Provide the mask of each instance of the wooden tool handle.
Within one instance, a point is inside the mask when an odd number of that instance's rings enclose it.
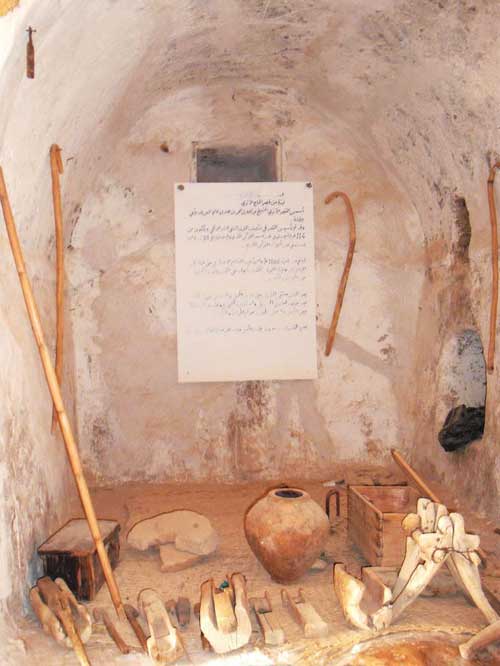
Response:
[[[426,497],[437,503],[442,503],[436,494],[430,489],[422,478],[418,474],[404,459],[396,449],[391,449],[392,456],[395,461],[408,475],[415,483],[420,491],[422,491]]]
[[[130,650],[129,646],[125,642],[120,635],[108,615],[106,611],[96,608],[94,611],[94,618],[98,621],[102,620],[102,621],[108,632],[110,636],[113,640],[120,651],[124,654],[128,654]]]
[[[65,609],[59,616],[64,627],[71,641],[74,650],[77,656],[79,661],[82,666],[91,666],[90,662],[87,655],[79,634],[74,623],[69,606],[65,603]]]
[[[134,607],[126,603],[124,606],[125,613],[128,620],[144,652],[148,653],[147,642],[147,638],[142,628],[137,619],[138,613]]]

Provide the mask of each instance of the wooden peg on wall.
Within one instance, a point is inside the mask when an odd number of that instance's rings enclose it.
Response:
[[[35,57],[34,46],[33,42],[32,37],[33,32],[36,32],[30,25],[27,30],[29,36],[28,39],[26,55],[27,58],[26,63],[27,73],[27,77],[32,79],[35,78]]]

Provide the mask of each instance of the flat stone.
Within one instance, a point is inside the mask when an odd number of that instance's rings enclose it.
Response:
[[[195,564],[204,559],[205,556],[199,555],[177,550],[174,545],[170,544],[160,546],[159,548],[162,572],[174,572],[182,570],[194,565]]]
[[[127,536],[127,543],[138,550],[146,550],[151,547],[173,543],[176,549],[199,555],[208,555],[216,550],[218,543],[218,536],[208,519],[204,516],[196,512],[185,510],[179,510],[166,513],[162,513],[147,519],[138,522],[132,527]]]

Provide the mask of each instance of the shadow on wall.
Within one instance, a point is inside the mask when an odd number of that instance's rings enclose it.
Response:
[[[443,408],[447,408],[448,412],[438,436],[439,441],[444,450],[448,452],[460,449],[471,442],[482,438],[485,420],[486,382],[486,366],[481,339],[476,330],[466,329],[452,337],[445,346],[440,363],[440,404],[438,408],[438,419],[443,417]]]

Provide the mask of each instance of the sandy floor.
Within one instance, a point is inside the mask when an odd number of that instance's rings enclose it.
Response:
[[[343,617],[332,587],[332,566],[319,573],[308,573],[299,583],[322,616],[331,626],[331,635],[321,640],[304,639],[298,627],[279,603],[280,586],[272,581],[250,551],[243,533],[243,515],[250,503],[272,484],[256,483],[236,486],[184,485],[128,485],[117,488],[104,488],[93,491],[98,517],[118,520],[122,526],[122,547],[121,558],[115,573],[124,601],[136,605],[138,592],[145,587],[154,587],[165,600],[182,595],[189,597],[193,604],[199,600],[199,585],[211,577],[218,584],[233,572],[242,572],[246,575],[249,596],[257,596],[268,590],[286,632],[287,642],[282,648],[266,648],[256,630],[248,647],[223,659],[201,650],[198,621],[192,621],[184,637],[189,656],[195,664],[237,664],[253,666],[268,664],[332,664],[354,645],[371,638],[370,634],[349,627]],[[220,534],[221,544],[217,554],[183,572],[161,573],[158,552],[139,553],[128,548],[124,538],[129,527],[138,520],[162,512],[183,508],[205,513]],[[482,614],[460,595],[443,598],[419,598],[389,630],[388,634],[411,631],[435,632],[440,641],[454,645],[486,625]],[[17,641],[9,642],[5,664],[46,664],[64,666],[78,663],[74,654],[61,648],[41,632],[35,619],[29,618],[21,622]],[[468,513],[455,499],[443,493],[448,505],[464,512],[468,531],[481,533],[483,547],[489,554],[487,582],[500,593],[499,537],[488,522]],[[149,658],[137,652],[121,656],[102,626],[96,625],[92,636],[86,647],[92,666],[131,665],[150,664]],[[331,560],[345,562],[354,574],[365,563],[348,542],[346,536],[346,503],[343,495],[341,518],[328,540],[326,551]],[[382,469],[352,467],[339,470],[338,478],[350,483],[396,482],[404,478],[395,469],[392,475]],[[380,661],[346,661],[342,663],[383,665],[396,662],[414,666],[461,663],[453,646],[446,652],[446,661],[411,661],[408,655]],[[323,506],[326,489],[319,484],[287,479],[289,483],[304,488]],[[117,623],[126,642],[138,649],[138,643],[128,624]],[[114,614],[105,585],[92,605],[106,606]],[[500,655],[484,654],[481,663],[500,664]],[[81,509],[75,507],[74,517],[81,515]],[[293,584],[289,589],[294,592],[298,586]],[[185,657],[178,663],[187,664]]]

